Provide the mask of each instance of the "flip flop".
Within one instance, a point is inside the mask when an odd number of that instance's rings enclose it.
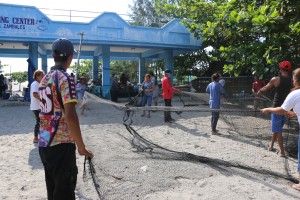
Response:
[[[279,155],[280,153],[280,157],[284,157],[285,159],[286,155],[283,155],[279,152],[281,151],[278,151],[275,153]]]
[[[269,144],[267,144],[268,151],[274,151],[274,148],[269,146]]]
[[[300,191],[300,184],[289,184],[289,186],[298,191]]]

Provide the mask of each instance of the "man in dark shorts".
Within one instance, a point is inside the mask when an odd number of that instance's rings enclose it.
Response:
[[[83,155],[92,158],[93,154],[90,150],[86,149],[82,137],[78,118],[75,107],[77,102],[76,98],[75,83],[73,78],[65,71],[69,68],[73,58],[74,46],[68,39],[61,38],[54,41],[52,48],[52,56],[54,59],[55,64],[47,74],[43,78],[40,83],[39,89],[40,103],[40,135],[38,143],[40,157],[44,167],[46,184],[47,190],[48,200],[75,200],[75,190],[77,182],[77,175],[78,171],[76,163],[76,145],[80,155]]]

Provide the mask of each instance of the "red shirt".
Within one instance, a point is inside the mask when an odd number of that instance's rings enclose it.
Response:
[[[164,99],[172,99],[174,91],[175,92],[179,92],[180,90],[176,88],[173,88],[171,83],[168,77],[164,76],[162,79],[162,95]]]
[[[257,93],[259,90],[260,89],[265,85],[264,81],[262,80],[258,80],[254,82],[253,81],[252,87],[255,93]]]

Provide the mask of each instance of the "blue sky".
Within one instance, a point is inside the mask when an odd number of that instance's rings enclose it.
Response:
[[[73,2],[65,0],[66,1],[60,0],[5,0],[1,0],[1,3],[13,4],[24,5],[34,6],[41,9],[41,11],[45,13],[50,13],[53,11],[47,9],[55,9],[74,10],[87,11],[94,12],[98,12],[100,13],[106,11],[119,13],[121,16],[130,14],[128,5],[133,4],[133,0],[95,0],[73,1]],[[19,71],[27,71],[27,61],[26,63],[27,58],[4,58],[0,57],[1,63],[3,65],[8,65],[3,68],[4,73],[14,72]],[[48,61],[48,66],[53,64]],[[41,8],[47,8],[46,12]],[[52,12],[57,12],[56,10]],[[40,66],[40,60],[39,63]]]

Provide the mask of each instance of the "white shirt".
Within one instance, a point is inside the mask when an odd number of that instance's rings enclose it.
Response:
[[[300,122],[300,89],[299,89],[292,91],[286,98],[284,102],[281,107],[283,109],[286,111],[290,111],[292,108],[295,113],[296,113],[298,120],[299,124]]]
[[[30,110],[38,110],[40,109],[39,104],[40,106],[40,101],[33,96],[34,91],[35,92],[38,93],[39,83],[36,81],[35,81],[31,84],[30,89],[30,95],[31,101],[30,106]]]

